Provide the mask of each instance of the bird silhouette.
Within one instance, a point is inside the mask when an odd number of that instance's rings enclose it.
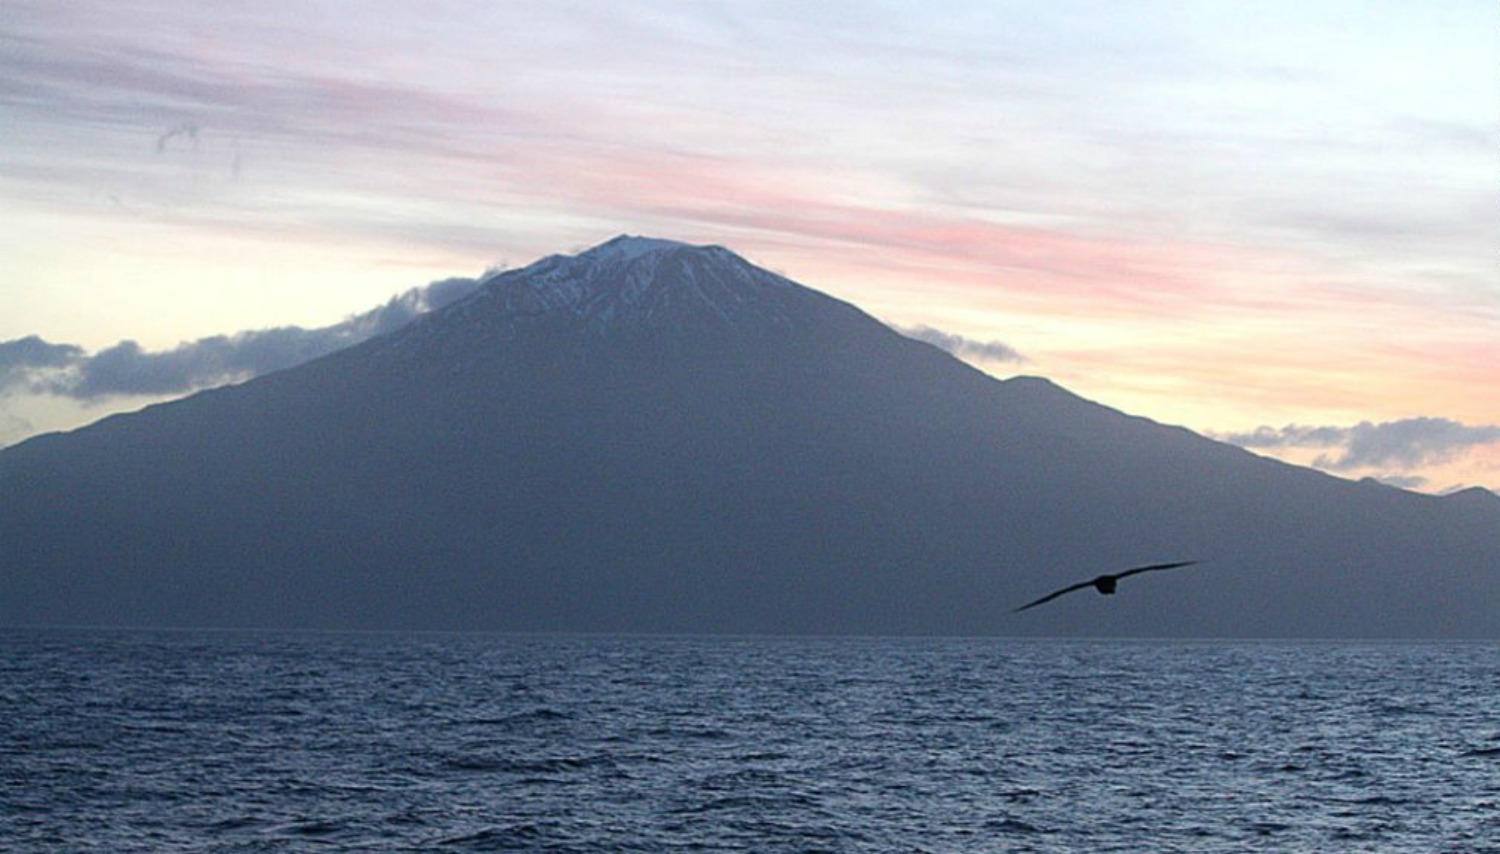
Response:
[[[1068,593],[1092,587],[1104,595],[1114,595],[1119,580],[1133,575],[1153,571],[1177,568],[1194,564],[1199,561],[1178,562],[1155,564],[1132,568],[1118,573],[1100,575],[1090,580],[1077,583],[1050,593],[1025,605],[1015,609],[1014,614],[1051,601]]]

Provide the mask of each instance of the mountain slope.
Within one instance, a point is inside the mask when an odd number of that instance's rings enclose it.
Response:
[[[759,269],[724,249],[622,237],[573,257],[555,256],[493,278],[477,293],[396,332],[288,371],[0,450],[0,623],[306,626],[341,628],[474,628],[506,630],[1343,636],[1500,635],[1500,511],[1477,502],[1439,499],[1335,479],[1106,409],[1034,377],[997,382],[935,348],[900,336],[851,306]],[[1080,593],[1022,616],[1008,610],[1062,583],[1138,563],[1195,557],[1206,563],[1168,578],[1132,579],[1111,599]]]

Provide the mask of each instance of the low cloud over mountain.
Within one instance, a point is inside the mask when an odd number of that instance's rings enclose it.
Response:
[[[87,403],[114,397],[181,394],[292,367],[378,335],[394,331],[424,313],[450,304],[476,290],[483,278],[449,278],[401,293],[381,306],[333,325],[312,329],[288,326],[211,336],[183,343],[169,350],[148,350],[132,339],[91,353],[79,345],[50,342],[36,335],[0,343],[0,397],[15,393],[59,396]],[[964,359],[994,362],[1022,362],[1025,357],[1000,341],[979,341],[925,326],[899,328],[902,334],[937,346]],[[0,447],[30,432],[25,418],[6,413],[0,432]]]
[[[480,280],[468,278],[451,278],[408,290],[379,307],[330,326],[313,329],[289,326],[212,336],[181,344],[169,350],[149,351],[130,339],[91,354],[78,345],[53,343],[35,336],[0,343],[0,394],[17,393],[56,395],[86,402],[115,396],[179,394],[291,367],[402,326],[427,311],[443,307],[475,290]]]
[[[50,343],[35,335],[0,343],[0,393],[30,384],[32,375],[39,372],[70,367],[86,358],[86,351],[74,345]]]
[[[1003,362],[1025,362],[1025,357],[1008,345],[998,341],[978,341],[923,325],[897,329],[905,335],[934,345],[958,357],[980,361]]]
[[[1500,443],[1500,425],[1467,425],[1446,418],[1417,417],[1379,423],[1363,422],[1353,426],[1317,426],[1289,425],[1278,428],[1263,426],[1249,432],[1216,435],[1219,439],[1248,449],[1324,449],[1313,462],[1313,466],[1330,471],[1343,472],[1369,468],[1385,468],[1406,471],[1451,460],[1481,446]],[[1412,482],[1412,478],[1396,479],[1391,482]]]

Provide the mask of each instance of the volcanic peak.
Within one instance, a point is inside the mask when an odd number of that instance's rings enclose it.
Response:
[[[467,314],[482,305],[509,326],[583,327],[594,334],[617,330],[622,322],[630,327],[653,329],[685,323],[711,333],[750,328],[785,327],[794,315],[787,300],[806,300],[815,293],[782,277],[756,267],[721,246],[695,246],[671,240],[622,235],[575,255],[552,255],[522,269],[503,272],[491,277],[473,297],[451,307],[453,314]]]

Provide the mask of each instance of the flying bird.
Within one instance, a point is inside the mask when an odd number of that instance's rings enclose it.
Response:
[[[1077,583],[1055,591],[1016,609],[1017,613],[1048,602],[1068,593],[1092,587],[1103,595],[1114,595],[1119,580],[1133,575],[1153,571],[1171,569],[1196,564],[1197,560],[1149,565],[1133,568],[1117,573],[1099,575],[1093,579]]]

